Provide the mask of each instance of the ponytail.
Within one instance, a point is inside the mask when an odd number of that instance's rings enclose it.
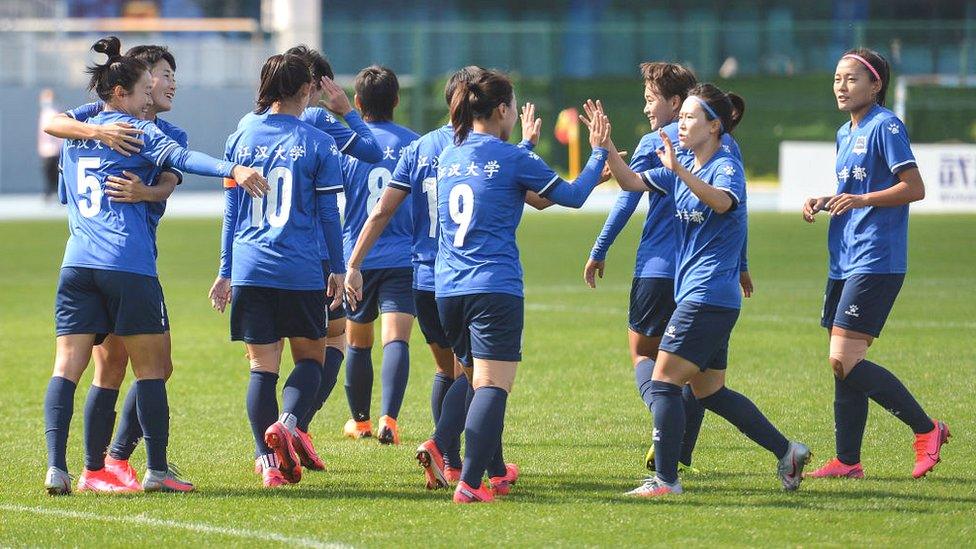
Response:
[[[293,97],[298,94],[304,84],[313,82],[309,66],[302,57],[292,54],[277,54],[268,58],[262,68],[255,113],[260,114],[268,110],[275,103]]]
[[[88,66],[85,72],[91,75],[88,87],[89,91],[96,93],[101,100],[106,101],[112,97],[115,86],[121,86],[127,91],[132,92],[135,84],[149,68],[143,61],[135,58],[121,55],[121,42],[115,35],[97,41],[91,48],[94,52],[106,55],[107,59],[105,63]]]
[[[509,78],[505,74],[491,69],[482,71],[472,80],[464,83],[458,82],[450,101],[450,113],[451,123],[454,129],[454,144],[461,144],[471,132],[475,119],[488,119],[499,105],[511,103],[513,96],[513,87]]]
[[[742,97],[734,93],[729,92],[727,96],[733,107],[728,132],[733,131],[741,121],[743,117],[745,109],[745,103]]]

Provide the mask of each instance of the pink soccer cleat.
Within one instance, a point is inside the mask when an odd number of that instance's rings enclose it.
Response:
[[[325,463],[317,453],[312,443],[310,434],[299,429],[297,427],[292,441],[301,463],[305,468],[317,471],[321,471],[325,469]]]
[[[459,481],[453,496],[453,501],[460,504],[477,503],[489,503],[494,501],[494,495],[492,491],[485,482],[477,489],[470,487],[465,481]]]
[[[845,478],[860,479],[864,478],[864,472],[861,463],[849,465],[843,463],[838,458],[834,457],[818,469],[804,474],[805,478]]]
[[[286,426],[280,421],[276,421],[265,431],[265,443],[273,450],[280,465],[280,470],[285,479],[290,483],[296,483],[300,482],[302,475],[302,469],[300,459],[294,447],[292,434]]]
[[[936,466],[941,460],[941,449],[942,445],[947,443],[951,435],[948,426],[941,421],[933,420],[934,429],[928,433],[920,434],[915,434],[915,439],[914,446],[916,457],[915,465],[912,474],[913,478],[919,478],[923,477]]]
[[[519,469],[517,465],[513,463],[508,463],[506,466],[506,474],[503,476],[489,478],[489,482],[496,496],[504,496],[509,494],[512,486],[516,484],[516,482],[519,477]]]
[[[142,487],[135,469],[129,464],[128,460],[118,460],[108,455],[105,458],[105,470],[115,475],[118,480],[133,491],[141,491]]]
[[[444,475],[444,458],[433,439],[429,439],[418,447],[416,454],[416,458],[420,466],[424,468],[426,481],[426,489],[432,490],[450,485]]]
[[[131,488],[113,473],[104,468],[95,471],[84,469],[81,475],[78,479],[77,488],[77,492],[114,493],[130,493],[142,490],[141,486],[136,489]]]

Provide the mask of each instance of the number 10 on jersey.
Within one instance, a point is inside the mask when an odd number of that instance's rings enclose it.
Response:
[[[273,168],[265,174],[270,188],[265,196],[258,198],[252,197],[251,218],[251,226],[259,228],[263,226],[265,219],[271,227],[283,227],[289,218],[292,200],[293,176],[292,171],[285,167],[280,166]]]

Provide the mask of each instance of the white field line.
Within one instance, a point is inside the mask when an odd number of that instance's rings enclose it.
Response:
[[[558,313],[563,312],[581,314],[626,316],[629,310],[619,307],[608,307],[560,305],[529,303],[525,304],[526,311],[553,312]],[[892,319],[885,324],[898,327],[921,329],[976,329],[976,321],[938,321],[916,320],[904,320]],[[781,323],[814,324],[819,327],[819,311],[815,311],[809,316],[792,315],[758,314],[743,313],[739,320],[770,323]]]
[[[324,542],[311,538],[290,536],[279,533],[220,526],[198,522],[187,522],[159,519],[141,516],[128,516],[104,515],[96,513],[7,504],[0,504],[0,511],[18,513],[28,513],[73,519],[106,522],[117,524],[129,524],[189,531],[201,534],[221,535],[249,540],[275,542],[297,546],[315,548],[343,548],[348,546],[338,543]]]

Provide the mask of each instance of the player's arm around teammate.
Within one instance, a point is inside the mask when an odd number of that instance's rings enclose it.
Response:
[[[909,204],[924,198],[925,190],[904,124],[884,104],[891,73],[887,61],[878,53],[864,48],[846,51],[836,66],[833,89],[838,109],[850,115],[850,121],[838,129],[836,171],[839,190],[834,196],[806,199],[801,212],[805,221],[812,224],[818,211],[830,212],[830,225],[828,231],[829,269],[821,323],[829,332],[829,363],[834,375],[835,388],[834,411],[836,456],[810,475],[816,477],[864,477],[860,454],[870,398],[910,427],[915,435],[915,465],[912,475],[918,479],[936,466],[941,458],[941,448],[950,435],[944,422],[930,418],[903,383],[889,370],[865,358],[869,347],[881,332],[907,273],[907,234]]]

